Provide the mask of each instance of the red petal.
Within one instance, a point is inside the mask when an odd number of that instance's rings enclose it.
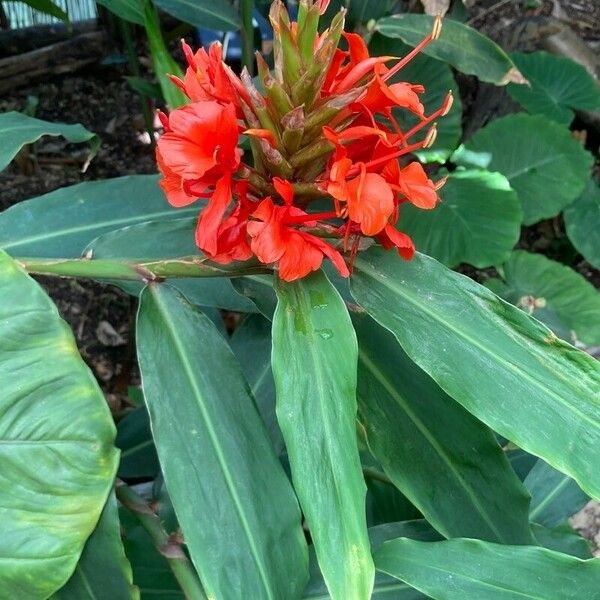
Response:
[[[201,213],[196,232],[196,242],[199,248],[212,255],[217,254],[217,235],[224,215],[231,200],[231,181],[230,177],[226,175],[217,182],[214,193],[210,199],[207,206]]]

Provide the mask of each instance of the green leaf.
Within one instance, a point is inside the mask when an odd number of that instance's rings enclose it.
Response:
[[[277,298],[273,286],[273,275],[252,275],[239,278],[232,279],[233,286],[241,295],[250,299],[264,317],[271,321],[277,305]]]
[[[172,109],[179,107],[188,103],[188,99],[178,87],[169,79],[169,75],[174,75],[183,78],[183,73],[177,62],[173,58],[164,40],[161,29],[158,13],[153,3],[149,0],[143,0],[143,24],[145,28],[153,64],[154,72],[161,88],[163,96],[167,105]]]
[[[62,8],[50,0],[20,0],[25,4],[40,12],[50,15],[66,23],[69,23],[69,16]]]
[[[25,145],[35,142],[44,136],[62,136],[72,143],[90,142],[90,155],[88,161],[95,156],[100,145],[100,141],[97,135],[89,131],[79,124],[52,123],[34,118],[21,113],[11,111],[0,114],[0,136],[3,141],[0,151],[0,171],[5,168]]]
[[[240,369],[227,343],[208,318],[198,311],[175,289],[163,284],[150,286],[142,293],[137,327],[138,355],[144,391],[155,441],[165,480],[191,556],[208,595],[219,598],[242,595],[252,598],[297,597],[305,585],[307,570],[306,544],[300,524],[300,515],[293,491],[273,451]]]
[[[373,19],[378,19],[384,16],[390,11],[396,0],[380,0],[375,3],[370,0],[346,0],[344,2],[348,9],[346,20],[350,27],[355,28],[366,24]]]
[[[592,559],[585,561],[540,547],[501,545],[477,540],[457,539],[438,542],[423,542],[402,538],[385,543],[375,554],[377,568],[410,584],[437,600],[463,600],[467,598],[481,600],[579,600],[596,597],[600,578],[600,561]]]
[[[356,337],[344,302],[321,271],[291,284],[277,280],[278,305],[273,320],[273,342],[272,365],[277,395],[277,415],[288,451],[294,486],[311,533],[320,565],[332,599],[348,600],[368,598],[373,586],[374,570],[369,547],[365,514],[365,487],[358,453],[355,424],[356,414],[356,381],[357,347]]]
[[[462,135],[462,106],[458,86],[452,74],[451,68],[446,63],[421,54],[408,63],[391,81],[407,81],[425,86],[425,91],[420,97],[428,115],[440,107],[449,90],[453,92],[454,101],[449,113],[437,121],[437,135],[434,145],[430,148],[416,152],[419,159],[425,162],[445,162],[452,152],[457,147]],[[375,34],[369,44],[370,51],[373,56],[381,56],[385,55],[400,56],[407,55],[411,48],[398,39],[387,38],[379,34]],[[403,128],[409,129],[419,122],[419,118],[404,110],[395,110],[394,114]],[[422,140],[427,133],[428,128],[424,128],[421,133],[416,134],[411,140]]]
[[[109,496],[99,521],[94,531],[87,541],[75,571],[67,583],[53,598],[57,600],[138,600],[140,596],[139,590],[132,585],[132,569],[126,558],[121,539],[119,517],[116,498],[113,491]]]
[[[125,79],[132,89],[140,95],[149,98],[157,100],[163,100],[162,90],[159,85],[148,80],[142,77],[128,76]]]
[[[232,5],[228,0],[220,0],[216,2],[213,0],[155,0],[155,4],[160,8],[178,19],[195,26],[224,31],[233,31],[239,29],[241,26],[239,15]]]
[[[597,468],[600,452],[600,362],[556,338],[546,327],[465,276],[452,272],[433,259],[418,253],[412,261],[402,261],[396,254],[374,247],[356,258],[351,286],[354,297],[378,322],[392,332],[410,358],[436,381],[442,389],[487,425],[525,450],[542,458],[559,470],[575,478],[583,489],[593,496],[600,497],[600,472]]]
[[[594,180],[590,180],[582,195],[565,209],[564,218],[567,235],[575,247],[593,267],[600,270],[600,229],[597,225],[600,221],[600,188]]]
[[[446,183],[440,191],[441,202],[434,210],[421,210],[407,203],[402,207],[399,227],[413,238],[418,248],[450,267],[454,267],[463,262],[482,268],[497,264],[509,258],[511,249],[519,241],[522,217],[522,212],[518,198],[503,175],[483,170],[457,170],[450,174]]]
[[[504,299],[524,310],[545,324],[559,336],[568,341],[580,340],[589,345],[600,344],[600,292],[582,276],[570,268],[541,255],[516,250],[500,270],[502,279],[493,278],[486,281],[485,285]]]
[[[123,19],[140,25],[144,25],[144,15],[143,0],[97,0],[97,3],[105,7],[110,11]]]
[[[0,288],[3,292],[0,307],[0,445],[0,504],[2,511],[3,532],[0,538],[0,592],[4,598],[47,598],[64,585],[75,569],[86,540],[94,529],[112,485],[118,459],[113,443],[115,430],[106,402],[92,374],[79,355],[71,332],[44,291],[17,266],[8,255],[0,250]]]
[[[195,243],[195,232],[197,216],[189,218],[151,221],[111,231],[92,241],[83,253],[87,256],[91,256],[95,259],[155,260],[193,256],[202,256]],[[171,280],[171,284],[183,293],[190,302],[202,306],[217,307],[233,311],[248,312],[255,312],[256,308],[253,303],[236,292],[229,278],[183,278]],[[118,282],[113,282],[129,293],[137,296],[143,287],[138,282]]]
[[[531,543],[532,539],[529,527],[529,495],[515,474],[491,431],[441,390],[431,378],[414,364],[401,349],[393,335],[366,316],[356,315],[353,320],[359,341],[358,397],[360,419],[365,429],[369,447],[390,478],[444,537],[471,537],[504,543]],[[431,493],[431,482],[435,482],[435,494]],[[440,498],[449,498],[443,503]]]
[[[117,428],[116,446],[121,450],[120,461],[118,476],[124,478],[131,478],[156,477],[160,470],[158,459],[152,436],[147,409],[143,406],[136,409],[120,421]]]
[[[509,460],[513,469],[522,482],[536,463],[538,458],[520,449],[507,451],[507,457]]]
[[[18,203],[0,214],[0,247],[14,256],[35,256],[47,258],[77,258],[91,241],[102,234],[112,230],[154,219],[170,219],[197,214],[198,207],[175,209],[168,204],[155,175],[138,175],[84,183],[59,189],[50,193]]]
[[[540,51],[527,54],[517,52],[510,55],[512,59],[528,81],[530,85],[520,85],[510,84],[507,89],[510,95],[531,114],[540,114],[563,125],[569,126],[575,115],[573,110],[600,110],[600,86],[583,66],[567,58]]]
[[[406,537],[423,541],[439,541],[442,537],[424,520],[413,520],[401,522],[392,522],[369,528],[368,533],[373,553],[387,541],[399,537]],[[417,600],[426,599],[424,595],[405,583],[401,582],[390,576],[382,573],[376,573],[375,582],[372,598],[374,600]],[[313,547],[310,546],[310,566],[311,576],[303,597],[304,599],[319,600],[329,600],[331,597],[327,591],[324,580],[317,563]]]
[[[271,365],[271,323],[264,317],[260,315],[250,315],[236,328],[230,340],[230,345],[239,362],[252,394],[256,401],[259,412],[265,424],[277,455],[280,456],[286,452],[282,434],[278,424],[275,409],[275,383],[273,377]]]
[[[532,522],[532,531],[535,537],[542,546],[548,549],[584,559],[592,558],[592,554],[589,542],[575,531],[572,527],[566,523],[554,528],[548,528]]]
[[[157,550],[150,536],[131,512],[121,508],[120,513],[121,523],[125,531],[123,542],[126,554],[133,571],[133,580],[140,590],[142,600],[184,600],[184,595],[165,559]]]
[[[542,219],[554,217],[581,194],[587,184],[593,159],[591,154],[585,151],[581,143],[572,136],[569,130],[541,116],[532,116],[521,113],[497,119],[479,131],[454,153],[450,160],[459,164],[481,167],[502,173],[509,181],[512,188],[516,191],[523,208],[525,225],[530,225]]]
[[[530,516],[531,521],[547,527],[553,527],[563,523],[587,504],[589,498],[579,487],[573,479],[554,469],[544,461],[539,460],[524,480],[524,484],[531,494],[532,498]]]
[[[440,37],[422,50],[424,54],[448,63],[459,71],[476,76],[482,81],[503,85],[513,81],[518,82],[522,80],[522,76],[507,54],[491,40],[474,29],[457,21],[445,18]],[[377,30],[386,37],[399,38],[411,46],[415,46],[432,31],[434,18],[430,16],[406,13],[384,18],[378,21]]]

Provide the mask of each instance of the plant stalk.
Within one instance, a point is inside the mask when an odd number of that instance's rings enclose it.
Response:
[[[254,37],[253,18],[254,0],[240,0],[240,6],[242,25],[242,63],[248,70],[248,71],[252,77],[254,74]]]
[[[178,543],[174,542],[162,526],[158,516],[143,499],[121,480],[116,481],[116,496],[123,506],[133,513],[152,539],[158,551],[163,555],[179,584],[187,600],[203,600],[207,599],[199,579],[191,563]]]
[[[219,265],[209,262],[207,258],[195,256],[181,258],[149,261],[130,261],[114,259],[92,259],[88,258],[70,259],[54,259],[20,258],[16,259],[20,266],[30,273],[44,275],[114,280],[125,280],[145,282],[158,282],[168,278],[227,277],[237,277],[254,274],[267,274],[273,271],[255,262],[241,263],[235,263],[231,265]]]

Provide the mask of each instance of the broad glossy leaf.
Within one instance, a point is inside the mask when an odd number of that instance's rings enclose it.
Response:
[[[155,0],[156,5],[164,11],[185,22],[195,26],[224,31],[233,31],[238,29],[241,25],[238,13],[229,0]]]
[[[596,597],[600,578],[600,561],[591,559],[586,561],[540,547],[501,545],[472,539],[457,539],[438,542],[423,542],[402,538],[385,543],[375,554],[375,561],[378,569],[405,581],[437,600],[463,600],[467,599],[488,600],[515,600],[519,599],[552,600],[579,600]]]
[[[126,557],[121,539],[119,516],[115,495],[111,492],[96,528],[87,541],[80,559],[73,574],[67,583],[53,598],[57,600],[137,600],[141,597],[138,589],[132,585],[132,569]]]
[[[432,210],[417,209],[408,203],[402,207],[399,227],[411,235],[419,249],[453,268],[463,262],[482,268],[497,264],[507,259],[520,236],[522,212],[518,198],[504,175],[483,170],[470,169],[455,171],[449,175],[445,185],[440,191],[441,203]]]
[[[369,528],[368,533],[373,553],[387,541],[399,537],[406,537],[423,541],[439,541],[442,537],[424,520],[413,520],[401,522],[392,522]],[[426,599],[424,595],[405,583],[383,573],[376,573],[374,589],[371,599],[376,600],[417,600]],[[324,580],[315,557],[314,548],[310,546],[310,566],[311,576],[303,598],[314,600],[329,600],[331,597],[327,591]]]
[[[558,526],[553,528],[548,528],[536,523],[532,523],[532,532],[540,545],[548,549],[584,559],[592,558],[590,543],[580,535],[567,523]]]
[[[0,250],[0,288],[3,292],[0,307],[0,457],[0,505],[2,509],[2,533],[0,537],[0,594],[5,598],[27,598],[32,600],[47,598],[64,585],[75,569],[86,540],[94,529],[112,485],[118,459],[113,443],[115,430],[105,399],[92,374],[79,355],[71,332],[44,291],[18,267],[8,255]]]
[[[154,219],[158,220],[174,219],[197,214],[197,207],[173,209],[166,200],[155,175],[138,175],[84,183],[59,189],[44,195],[21,202],[0,213],[0,247],[14,256],[35,256],[49,258],[78,258],[88,244],[100,235],[112,230]]]
[[[352,286],[353,296],[378,322],[394,334],[409,357],[435,380],[442,389],[487,425],[525,450],[542,458],[559,470],[575,478],[583,489],[593,496],[600,497],[600,472],[597,467],[600,455],[600,362],[555,337],[546,327],[465,276],[452,272],[433,259],[418,253],[412,261],[402,261],[396,254],[374,247],[356,258]]]
[[[552,527],[562,524],[587,504],[589,497],[582,491],[574,480],[553,468],[542,460],[538,460],[525,479],[524,484],[531,494],[532,499],[531,504],[530,517],[531,521],[547,527]]]
[[[493,278],[486,281],[485,285],[504,299],[517,306],[544,323],[559,336],[568,341],[579,340],[589,345],[600,344],[600,292],[582,276],[567,266],[549,259],[540,254],[529,253],[524,251],[515,251],[500,269],[501,279]]]
[[[528,81],[530,85],[520,85],[510,84],[507,89],[510,95],[531,114],[541,114],[556,122],[569,126],[575,115],[573,110],[600,110],[600,87],[588,71],[581,65],[565,57],[539,51],[527,54],[518,52],[511,54],[511,58]]]
[[[375,3],[371,0],[345,0],[345,4],[348,10],[346,21],[351,27],[356,28],[367,23],[373,19],[378,19],[384,16],[390,11],[396,0],[379,0]]]
[[[14,111],[10,111],[0,114],[0,135],[2,142],[0,149],[0,171],[4,169],[12,160],[23,146],[36,141],[45,136],[61,136],[74,143],[90,142],[90,158],[95,155],[100,145],[100,141],[97,135],[89,131],[79,124],[54,123],[40,120]]]
[[[143,0],[97,0],[97,3],[105,7],[113,13],[123,19],[140,25],[144,24]]]
[[[195,229],[197,217],[168,220],[153,220],[111,231],[94,240],[83,253],[97,259],[155,260],[197,255],[201,255],[195,243]],[[235,291],[229,278],[201,278],[177,279],[171,281],[172,285],[182,292],[192,303],[202,306],[208,306],[243,312],[255,312],[256,308],[252,302]],[[114,282],[129,293],[139,294],[142,288],[141,284],[134,282]]]
[[[123,478],[131,478],[154,477],[159,473],[160,468],[151,432],[149,418],[146,408],[143,406],[136,409],[125,417],[118,423],[117,430],[116,445],[121,451],[118,475]]]
[[[145,396],[163,474],[192,559],[209,597],[297,597],[305,585],[307,573],[306,545],[300,524],[300,513],[292,489],[271,445],[239,366],[226,342],[208,318],[198,311],[175,289],[164,284],[151,286],[142,293],[137,327],[138,355]]]
[[[356,383],[357,341],[347,310],[341,297],[321,271],[293,283],[277,282],[278,305],[273,320],[273,343],[272,364],[277,396],[276,412],[288,451],[294,486],[312,536],[321,569],[334,600],[366,599],[372,591],[374,572],[367,534],[365,511],[365,486],[358,453],[355,424],[356,416]]]
[[[423,49],[423,53],[448,63],[463,73],[475,75],[482,81],[491,82],[501,86],[513,81],[520,81],[521,75],[507,54],[491,40],[474,29],[455,20],[444,19],[440,38]],[[380,19],[377,24],[377,31],[388,37],[399,38],[411,46],[415,46],[431,32],[434,20],[432,16],[406,13]]]
[[[582,195],[564,209],[564,219],[568,237],[575,247],[591,265],[600,270],[600,229],[597,225],[600,221],[600,187],[594,180],[590,180]]]
[[[278,456],[286,452],[282,434],[278,424],[275,408],[275,386],[271,366],[271,351],[272,347],[271,334],[271,323],[261,315],[250,315],[236,328],[230,340],[230,345],[239,362],[257,405],[260,414],[266,426],[274,448]]]
[[[359,341],[358,397],[360,420],[365,429],[368,445],[390,478],[444,537],[470,537],[505,543],[532,543],[529,525],[529,495],[515,474],[491,431],[442,391],[430,377],[412,362],[402,350],[394,336],[365,315],[356,315],[353,320]]]
[[[421,53],[408,63],[392,81],[406,81],[417,84],[421,84],[425,87],[425,91],[420,97],[427,114],[431,114],[440,107],[449,90],[453,92],[454,100],[451,110],[447,115],[437,121],[437,135],[434,145],[429,149],[421,150],[416,153],[421,160],[427,162],[444,162],[458,145],[462,134],[462,107],[458,87],[448,64],[425,55]],[[389,55],[394,56],[402,56],[410,52],[411,48],[398,39],[389,38],[376,33],[369,44],[369,48],[372,55],[377,56]],[[405,110],[397,110],[393,112],[401,125],[407,129],[413,126],[419,122],[418,118]],[[416,141],[424,138],[429,128],[424,128],[422,132],[410,139]]]
[[[516,191],[523,208],[523,222],[527,225],[555,216],[582,193],[588,181],[593,158],[571,134],[568,129],[539,115],[533,116],[521,113],[500,118],[480,130],[454,153],[450,160],[463,165],[475,166],[502,173],[509,181],[512,188]]]
[[[507,457],[509,460],[513,469],[522,482],[531,470],[538,460],[536,457],[521,449],[507,451]]]
[[[134,584],[139,588],[142,600],[185,600],[184,594],[167,563],[165,557],[160,554],[149,535],[136,518],[128,510],[121,508],[120,513],[120,519],[124,530],[123,543],[127,557],[132,567]]]

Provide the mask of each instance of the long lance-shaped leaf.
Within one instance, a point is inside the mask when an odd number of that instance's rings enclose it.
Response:
[[[570,517],[579,511],[588,502],[589,498],[579,487],[573,479],[554,469],[542,460],[538,461],[524,480],[524,485],[530,492],[532,498],[530,516],[531,521],[547,527],[554,527],[563,523]]]
[[[487,425],[522,448],[542,458],[559,470],[574,477],[583,489],[593,496],[600,497],[600,471],[598,467],[600,452],[600,364],[591,357],[558,339],[543,325],[465,276],[452,272],[431,258],[418,254],[409,263],[379,248],[373,248],[357,259],[351,284],[354,297],[378,322],[393,333],[409,357],[434,379],[442,389]]]
[[[44,291],[18,267],[9,256],[0,250],[0,381],[2,385],[0,391],[0,598],[48,598],[66,582],[75,569],[86,540],[95,527],[112,485],[119,458],[113,444],[115,428],[103,395],[90,371],[79,355],[71,332]]]
[[[197,214],[198,209],[195,205],[177,210],[168,204],[155,175],[137,175],[83,183],[58,189],[50,193],[21,202],[0,213],[0,247],[13,256],[24,256],[52,258],[78,258],[88,244],[101,235],[113,230],[152,220],[168,220]]]
[[[65,586],[54,595],[53,600],[98,600],[102,599],[139,600],[140,596],[139,590],[132,585],[132,569],[126,557],[120,535],[120,526],[118,510],[115,495],[111,493],[96,528],[87,541],[81,557],[73,574]]]
[[[365,429],[368,444],[375,457],[381,462],[386,474],[436,528],[447,537],[470,537],[505,543],[533,543],[528,520],[530,496],[517,477],[491,431],[439,388],[434,381],[407,357],[392,334],[365,315],[355,315],[353,319],[359,342],[358,398],[360,419]]]
[[[288,451],[294,485],[314,541],[317,557],[331,596],[335,600],[361,600],[369,598],[373,585],[374,571],[367,534],[365,511],[366,488],[362,474],[358,452],[355,423],[357,406],[356,395],[357,341],[344,301],[321,271],[294,283],[277,282],[278,305],[273,320],[273,342],[272,365],[276,386],[276,412]]]
[[[137,331],[139,360],[145,397],[158,454],[168,489],[191,556],[208,596],[212,598],[254,598],[259,599],[294,598],[300,595],[308,576],[306,543],[301,527],[299,508],[292,489],[274,453],[239,366],[225,340],[208,317],[199,312],[173,287],[153,284],[141,296]]]
[[[583,560],[539,547],[501,545],[477,540],[459,539],[436,542],[422,542],[403,538],[385,543],[375,554],[377,568],[408,583],[436,600],[570,600],[595,599],[599,597],[600,561],[594,559]]]

